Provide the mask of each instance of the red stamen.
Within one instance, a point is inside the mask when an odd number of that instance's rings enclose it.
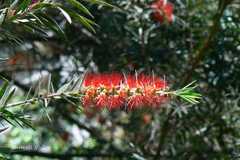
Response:
[[[173,11],[174,7],[172,3],[168,2],[166,1],[168,0],[157,0],[150,6],[153,10],[153,14],[152,15],[153,19],[161,23],[164,23],[162,22],[167,21],[168,23],[172,23],[174,19]]]
[[[159,106],[166,100],[166,96],[158,94],[157,91],[165,90],[167,85],[165,81],[158,77],[150,76],[142,74],[134,76],[132,75],[126,75],[124,78],[123,74],[118,73],[104,74],[97,74],[91,73],[86,75],[83,84],[83,91],[82,89],[83,97],[83,106],[87,107],[90,106],[94,106],[98,108],[104,108],[106,107],[110,109],[114,109],[126,106],[130,109],[133,109],[141,107],[154,107]]]

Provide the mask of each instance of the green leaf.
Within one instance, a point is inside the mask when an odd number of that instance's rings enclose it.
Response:
[[[15,92],[16,88],[15,88],[11,90],[6,99],[3,105],[4,106],[6,106],[10,99],[11,99]]]
[[[31,32],[35,32],[39,34],[42,34],[42,36],[47,36],[47,34],[45,30],[43,29],[45,28],[42,28],[41,24],[35,23],[24,23],[25,28],[29,30]]]
[[[71,81],[65,84],[61,87],[58,89],[56,93],[59,93],[57,94],[63,93],[67,91],[71,88],[73,83],[73,78]]]
[[[46,8],[50,8],[51,7],[55,8],[55,6],[51,3],[41,2],[43,3],[39,3],[35,4],[32,8],[32,11],[35,11],[40,10]]]
[[[37,15],[38,14],[30,13],[29,14],[29,15],[36,19],[42,26],[44,24],[41,20]]]
[[[66,19],[69,23],[70,25],[72,22],[70,15],[63,9],[59,7],[57,7],[62,13]]]
[[[29,7],[32,2],[32,0],[23,0],[22,3],[21,2],[16,10],[16,13],[20,11],[23,12]]]
[[[86,7],[76,0],[67,0],[71,5],[77,8],[84,13],[92,17],[93,17],[93,16]]]
[[[73,91],[77,91],[81,90],[82,85],[85,78],[86,72],[81,76],[80,76],[76,79],[74,84],[73,85],[72,89]]]
[[[46,14],[39,14],[39,18],[40,18],[42,23],[44,23],[44,25],[48,28],[49,28],[53,31],[60,37],[63,39],[67,39],[66,38],[64,31],[62,29],[54,19],[45,15]]]
[[[33,129],[34,129],[32,125],[31,126],[31,122],[29,118],[30,117],[23,116],[25,115],[13,113],[8,110],[4,108],[2,108],[0,109],[1,117],[1,118],[8,122],[10,124],[14,126],[19,125],[21,127],[29,127]]]
[[[2,10],[0,16],[0,25],[2,25],[4,23],[8,10],[7,8],[6,8]]]
[[[194,90],[197,86],[196,84],[195,86],[195,81],[192,82],[184,87],[173,92],[173,94],[192,104],[196,104],[200,102],[199,101],[202,97],[202,95],[198,93],[197,94]]]
[[[8,85],[4,92],[4,93],[0,99],[0,106],[4,107],[5,105],[6,107],[7,102],[10,100],[13,95],[15,91],[15,87],[14,89],[10,89],[12,88]]]
[[[0,90],[0,99],[1,99],[5,92],[9,84],[9,82],[8,81],[4,81],[4,82]]]
[[[102,0],[85,0],[87,1],[94,4],[102,5],[114,8],[116,7]]]
[[[72,11],[67,12],[72,16],[70,17],[72,17],[76,20],[78,21],[84,26],[91,31],[95,33],[95,30],[92,25],[98,25],[96,23],[89,19],[76,13]]]

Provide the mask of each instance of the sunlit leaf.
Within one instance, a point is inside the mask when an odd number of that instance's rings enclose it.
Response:
[[[57,7],[62,13],[66,19],[71,25],[72,21],[72,20],[69,14],[63,9],[59,7]]]

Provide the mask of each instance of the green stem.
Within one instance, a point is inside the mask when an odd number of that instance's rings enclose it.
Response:
[[[213,24],[209,29],[209,34],[207,38],[205,39],[200,47],[195,53],[194,55],[197,55],[193,58],[190,58],[189,63],[190,68],[186,73],[184,77],[182,82],[185,83],[189,81],[192,76],[193,73],[196,68],[208,53],[208,51],[210,47],[210,45],[213,39],[219,30],[220,28],[220,20],[223,15],[224,12],[228,5],[232,3],[234,1],[232,0],[219,0],[219,5],[218,10],[213,19]]]
[[[65,93],[54,93],[47,95],[43,97],[39,96],[41,97],[37,97],[22,101],[14,103],[8,104],[4,107],[10,108],[8,107],[14,107],[28,104],[32,104],[39,101],[46,99],[48,100],[51,99],[59,99],[64,96],[70,97],[71,96],[75,95],[79,95],[79,93],[73,92],[69,92]]]

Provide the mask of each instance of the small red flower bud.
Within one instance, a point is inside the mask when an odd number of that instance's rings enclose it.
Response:
[[[144,123],[145,124],[149,124],[151,122],[152,118],[153,117],[149,114],[144,114],[142,118]]]
[[[156,1],[152,3],[150,7],[151,7],[153,11],[152,16],[154,20],[159,22],[162,23],[165,21],[169,22],[167,23],[172,23],[174,19],[173,11],[174,7],[172,3],[168,2],[166,1],[168,0],[156,0]]]

